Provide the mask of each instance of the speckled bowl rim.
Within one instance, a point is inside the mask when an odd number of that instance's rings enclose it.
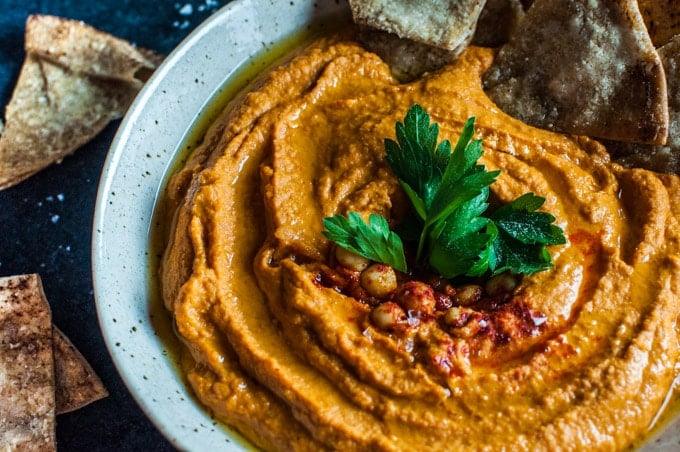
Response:
[[[150,270],[152,220],[159,192],[185,138],[200,114],[219,90],[233,79],[268,46],[281,41],[303,30],[319,20],[348,10],[346,2],[333,0],[236,0],[225,5],[194,30],[166,59],[144,86],[123,120],[113,141],[102,171],[94,214],[92,245],[92,270],[97,313],[104,340],[119,374],[132,395],[145,413],[168,440],[181,450],[241,450],[250,446],[216,421],[191,396],[169,352],[152,324]]]

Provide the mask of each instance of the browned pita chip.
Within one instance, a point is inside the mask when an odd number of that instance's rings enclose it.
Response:
[[[84,76],[32,55],[27,55],[12,97],[6,108],[5,128],[0,138],[0,189],[16,184],[53,163],[58,162],[99,133],[111,120],[121,117],[136,94],[137,88],[130,84]]]
[[[497,47],[507,42],[514,29],[517,27],[524,14],[523,6],[519,0],[487,0],[477,22],[476,29],[471,44],[480,46],[491,47]]]
[[[664,66],[668,91],[669,113],[670,118],[668,139],[666,145],[650,145],[614,142],[607,142],[607,147],[610,151],[614,160],[628,167],[641,167],[659,172],[680,174],[680,34],[663,46],[658,51]]]
[[[162,58],[147,50],[140,49],[123,40],[89,26],[79,21],[44,15],[32,15],[26,20],[25,47],[27,52],[65,67],[73,72],[120,80],[139,86],[146,80],[160,62]]]
[[[52,341],[51,313],[42,289],[40,278],[36,275],[19,276],[0,278],[0,450],[26,450],[45,451],[56,450],[55,429],[55,388]]]
[[[55,374],[56,386],[55,393],[57,414],[67,413],[78,409],[92,402],[108,396],[108,392],[99,378],[86,360],[66,336],[57,328],[53,326],[53,346],[55,365]]]
[[[365,25],[380,30],[395,34],[401,38],[406,38],[436,47],[459,52],[468,44],[475,30],[475,25],[484,5],[484,0],[432,0],[421,2],[416,2],[412,0],[349,0],[354,21],[358,24]]]
[[[562,132],[622,141],[662,144],[666,141],[668,130],[666,82],[661,61],[647,33],[635,0],[536,0],[528,11],[508,43],[502,47],[493,65],[484,77],[485,88],[492,99],[506,112],[534,126]]]
[[[404,38],[400,38],[394,34],[366,27],[361,30],[359,38],[366,49],[379,55],[390,67],[392,74],[402,82],[413,80],[425,72],[432,71],[456,59],[461,51],[451,51]]]
[[[143,81],[159,62],[159,58],[151,52],[136,48],[126,42],[81,23],[49,16],[29,16],[26,27],[26,45],[27,55],[11,99],[5,110],[5,127],[0,138],[0,190],[14,185],[53,163],[58,162],[98,134],[110,121],[121,117],[135,96]]]
[[[639,9],[643,17],[653,43],[658,47],[665,45],[674,36],[680,33],[680,1],[676,0],[638,0]]]

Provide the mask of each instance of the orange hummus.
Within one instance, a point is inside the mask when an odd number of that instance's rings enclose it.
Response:
[[[187,351],[182,367],[196,396],[213,414],[261,448],[281,450],[477,450],[622,449],[645,436],[672,387],[678,355],[677,315],[680,310],[680,179],[643,170],[629,170],[611,163],[605,149],[593,140],[534,129],[502,113],[484,94],[480,78],[494,58],[493,50],[471,47],[453,64],[409,84],[398,84],[383,61],[354,42],[323,38],[268,75],[255,88],[230,105],[207,133],[203,143],[169,185],[167,194],[177,211],[161,271],[163,298]],[[529,191],[547,199],[543,209],[554,215],[567,236],[567,245],[549,248],[556,268],[524,278],[507,306],[520,305],[541,316],[525,334],[455,336],[436,322],[423,322],[408,336],[395,335],[372,326],[369,306],[318,283],[318,266],[327,261],[332,247],[322,234],[324,217],[346,212],[379,213],[389,218],[405,212],[404,195],[384,159],[383,138],[394,137],[394,127],[413,103],[421,104],[440,126],[440,137],[456,140],[468,116],[476,116],[477,136],[484,141],[483,165],[503,172],[491,187],[494,197],[507,202]],[[509,314],[498,322],[518,320]]]

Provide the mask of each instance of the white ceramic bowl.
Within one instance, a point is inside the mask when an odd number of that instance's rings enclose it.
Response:
[[[150,307],[153,294],[151,234],[154,209],[165,178],[182,147],[186,137],[202,111],[251,65],[264,61],[261,56],[278,43],[283,42],[314,24],[335,21],[348,13],[347,2],[332,0],[235,0],[219,10],[201,25],[171,53],[146,84],[122,121],[105,163],[99,187],[94,219],[92,251],[94,289],[100,326],[109,351],[124,382],[147,416],[176,447],[186,450],[241,450],[247,444],[211,418],[190,395],[169,347],[169,341],[159,330],[168,330],[169,318]]]
[[[169,317],[151,306],[153,292],[151,232],[155,206],[165,179],[202,111],[250,65],[262,61],[257,58],[269,48],[316,23],[335,20],[349,11],[344,0],[237,0],[226,5],[195,30],[166,60],[147,83],[125,117],[114,140],[102,173],[94,218],[92,251],[94,288],[100,325],[108,348],[123,380],[148,417],[175,446],[184,450],[240,450],[247,447],[247,443],[215,421],[190,395],[169,347]],[[663,435],[645,446],[645,450],[675,450],[679,449],[680,429],[676,421]]]

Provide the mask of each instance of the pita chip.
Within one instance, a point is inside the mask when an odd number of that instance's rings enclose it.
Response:
[[[358,24],[367,26],[394,34],[400,37],[409,39],[433,46],[460,53],[467,46],[475,30],[475,26],[486,0],[433,0],[421,2],[416,2],[412,0],[349,0],[354,22]]]
[[[55,390],[56,414],[61,414],[77,410],[90,403],[108,396],[108,392],[101,381],[87,361],[59,328],[53,327],[53,346],[55,366],[55,376],[56,386]]]
[[[471,44],[473,45],[489,47],[497,47],[507,42],[510,36],[524,15],[524,9],[520,0],[487,0],[477,22],[476,29]]]
[[[0,278],[0,450],[24,450],[47,451],[56,450],[55,427],[55,386],[52,344],[51,312],[43,292],[41,281],[37,275],[23,275],[10,277]]]
[[[63,67],[29,54],[23,64],[15,90],[5,112],[5,128],[0,138],[0,190],[14,185],[50,165],[58,162],[97,135],[110,121],[121,117],[138,91],[134,86],[113,81],[84,76]]]
[[[675,35],[680,34],[680,2],[677,0],[638,0],[638,6],[643,17],[653,43],[658,47],[662,46],[669,42]]]
[[[30,15],[26,21],[25,48],[27,52],[66,68],[73,72],[124,81],[140,87],[148,78],[161,61],[161,57],[147,50],[138,48],[126,41],[96,29],[81,22],[48,15]]]
[[[680,174],[680,34],[672,39],[666,44],[658,49],[665,71],[668,92],[669,114],[670,119],[668,139],[665,145],[650,145],[616,142],[606,142],[606,146],[611,153],[613,160],[627,167],[640,167],[663,173]]]
[[[394,34],[367,27],[360,30],[359,39],[366,49],[380,56],[389,66],[392,73],[399,81],[406,82],[413,80],[424,73],[435,70],[456,59],[461,51],[451,51],[433,46],[409,39],[401,38]]]
[[[655,144],[665,144],[668,132],[667,92],[664,72],[660,58],[650,39],[635,0],[536,0],[527,12],[507,44],[501,48],[495,61],[484,77],[484,86],[490,98],[507,113],[533,126],[561,132],[621,141]]]
[[[5,110],[5,127],[0,138],[0,190],[14,185],[52,164],[57,163],[98,134],[110,121],[120,118],[133,100],[143,81],[157,63],[150,52],[143,52],[119,39],[78,22],[47,16],[30,16],[27,22],[26,39],[27,54],[11,99]]]

